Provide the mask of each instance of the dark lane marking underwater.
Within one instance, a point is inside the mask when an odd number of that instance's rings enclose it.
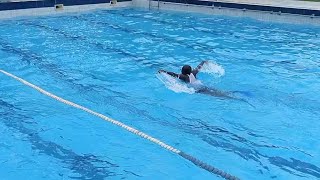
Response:
[[[235,146],[234,144],[224,142],[220,142],[216,140],[212,139],[209,139],[209,137],[203,136],[203,140],[209,144],[213,146],[222,146],[226,151],[231,152],[232,152],[247,160],[251,159],[257,162],[259,162],[260,166],[267,170],[267,171],[271,171],[268,166],[263,165],[261,160],[259,160],[263,157],[273,165],[274,165],[291,174],[303,177],[308,177],[305,175],[309,175],[318,178],[320,178],[320,168],[317,166],[313,164],[299,160],[295,159],[295,161],[291,161],[295,158],[290,158],[291,160],[288,160],[282,157],[276,156],[270,156],[262,154],[259,151]],[[303,175],[296,173],[299,172],[303,174]],[[292,171],[292,169],[294,170],[296,171]],[[260,173],[263,174],[263,172]]]
[[[22,61],[27,63],[29,65],[33,65],[37,67],[41,70],[43,70],[43,72],[48,73],[48,72],[54,77],[65,80],[66,82],[70,83],[75,87],[82,89],[84,92],[88,90],[89,90],[87,86],[81,84],[75,83],[76,79],[70,78],[68,74],[64,71],[60,69],[60,67],[55,64],[50,63],[45,60],[44,58],[37,54],[31,52],[25,49],[17,48],[16,48],[12,45],[8,43],[4,40],[0,38],[0,50],[12,54],[14,54],[22,58]]]
[[[0,50],[4,51],[5,52],[17,55],[21,57],[23,62],[25,62],[29,65],[33,65],[37,67],[41,70],[46,73],[50,72],[50,74],[59,79],[62,79],[67,82],[72,84],[72,86],[82,90],[80,91],[83,92],[90,91],[90,88],[104,88],[102,87],[98,87],[95,85],[91,85],[89,86],[77,83],[76,82],[78,79],[71,78],[67,73],[58,66],[55,64],[47,62],[44,58],[39,55],[29,51],[25,49],[17,48],[14,47],[8,43],[4,40],[0,38]],[[86,76],[87,75],[93,79],[99,79],[99,78],[91,74],[86,73]],[[104,87],[107,91],[110,91],[114,93],[119,93],[119,92],[108,89]],[[126,95],[122,93],[118,95],[124,96]],[[84,72],[76,72],[79,73],[84,74]]]
[[[67,149],[60,145],[50,141],[45,140],[38,134],[42,131],[35,131],[31,129],[24,126],[28,124],[36,125],[37,121],[30,117],[23,115],[24,110],[13,105],[5,101],[0,99],[0,109],[4,111],[0,111],[1,122],[11,130],[23,134],[23,138],[27,138],[31,145],[32,149],[37,149],[42,153],[52,157],[58,159],[69,168],[72,172],[80,175],[80,177],[67,177],[73,179],[93,179],[102,180],[109,177],[113,176],[117,176],[124,175],[124,177],[131,174],[137,176],[137,174],[130,172],[126,170],[122,170],[127,175],[114,173],[109,169],[115,168],[119,168],[119,166],[113,163],[100,159],[97,156],[90,154],[79,155],[71,150]],[[63,173],[58,175],[63,176]]]
[[[206,142],[210,146],[218,147],[228,152],[231,152],[246,160],[252,160],[256,162],[264,169],[269,172],[272,172],[268,165],[262,164],[266,161],[269,161],[271,164],[284,169],[287,169],[287,172],[295,175],[299,172],[305,174],[304,176],[309,175],[319,178],[320,176],[320,168],[314,164],[309,163],[301,160],[291,161],[285,158],[277,156],[272,156],[259,152],[259,150],[252,147],[263,148],[280,149],[281,153],[284,150],[293,151],[297,151],[306,155],[310,157],[311,155],[303,151],[296,148],[279,146],[264,144],[258,144],[240,136],[231,132],[226,129],[222,127],[215,126],[209,125],[201,119],[189,118],[179,112],[178,116],[171,115],[173,119],[179,119],[179,124],[175,124],[171,123],[171,126],[176,126],[177,129],[180,129],[185,132],[199,137],[202,141]],[[248,147],[237,146],[236,143],[231,143],[230,140],[241,143],[246,145]],[[183,125],[181,124],[186,120],[193,123]],[[274,159],[280,159],[283,161],[274,161]],[[292,171],[288,171],[293,168],[296,172]],[[264,171],[259,170],[262,175]],[[254,134],[255,137],[260,135]],[[208,131],[205,134],[204,131]]]
[[[14,48],[13,46],[5,42],[4,40],[0,39],[0,50],[20,56],[22,60],[34,65],[45,73],[50,73],[54,77],[59,79],[66,83],[69,87],[77,89],[80,93],[90,97],[94,94],[95,95],[100,95],[99,97],[104,103],[119,109],[123,109],[130,114],[135,114],[152,119],[154,119],[144,111],[140,110],[132,105],[126,104],[121,102],[116,98],[112,96],[106,96],[101,94],[101,89],[107,91],[116,92],[105,87],[96,85],[84,85],[76,82],[76,79],[73,78],[73,76],[69,75],[64,71],[61,70],[56,64],[48,63],[43,57],[25,49]],[[81,73],[85,75],[91,76],[95,79],[100,79],[93,75],[82,72],[76,72]],[[122,93],[117,97],[126,98],[125,94]],[[89,101],[91,99],[86,99]]]
[[[117,100],[113,97],[106,97],[102,96],[104,101],[103,102],[115,107],[121,109],[125,108],[128,112],[132,113],[155,120],[152,116],[148,115],[147,112],[139,110],[139,109],[131,105],[122,103]],[[74,41],[81,41],[82,38],[78,39],[77,36],[72,35],[64,32],[58,29],[42,25],[36,25],[28,23],[27,25],[34,25],[35,27],[50,31],[64,36],[65,38],[70,39]],[[150,61],[146,63],[143,64],[148,66],[146,67],[154,68],[154,67],[158,68],[158,66],[162,66],[161,63],[154,64],[152,63],[154,62]],[[86,90],[79,91],[82,93],[87,93],[87,91],[97,92],[95,93],[100,94],[96,90],[91,88],[91,84],[90,86],[86,86]],[[94,76],[94,75],[82,72],[77,72],[81,74],[87,75],[94,79],[100,79]],[[110,89],[111,88],[108,89],[105,87],[94,85],[98,89],[106,89],[109,91],[114,92],[116,92]],[[73,81],[73,78],[69,77],[65,77],[63,80],[67,79],[67,81]],[[126,94],[122,93],[118,95],[122,98],[126,98]],[[78,85],[78,83],[72,82],[70,88],[74,85]],[[109,50],[109,52],[111,48],[104,48],[101,50]],[[27,52],[29,53],[21,53],[24,54],[34,54],[31,52]],[[60,72],[56,68],[54,72]],[[90,40],[84,37],[82,37],[86,40],[91,41]],[[127,56],[127,53],[122,54]],[[79,84],[83,87],[85,85]],[[98,47],[104,47],[99,45]],[[57,66],[52,64],[51,64],[53,66]],[[61,74],[65,74],[63,73],[58,73]],[[16,51],[19,52],[19,50]],[[122,51],[123,50],[119,51],[122,52]],[[62,32],[64,33],[59,33]],[[81,37],[83,36],[78,36]],[[130,58],[130,53],[129,56]]]
[[[52,27],[40,24],[37,24],[28,22],[24,22],[23,25],[31,26],[39,28],[44,30],[53,32],[63,36],[68,39],[81,42],[81,43],[90,44],[104,51],[113,52],[123,55],[123,56],[133,58],[133,60],[145,66],[149,66],[156,69],[162,67],[166,65],[174,65],[171,63],[165,63],[155,62],[150,59],[147,58],[142,56],[139,56],[128,51],[125,51],[124,48],[120,49],[114,47],[105,43],[101,43],[88,38],[84,36],[70,34],[63,31],[59,29]]]
[[[269,166],[262,164],[267,161],[273,157],[259,152],[255,147],[260,148],[280,149],[280,151],[286,150],[291,151],[297,151],[304,154],[308,156],[313,156],[295,147],[288,147],[272,145],[264,144],[259,144],[250,140],[240,136],[228,130],[223,127],[215,126],[211,125],[204,121],[200,119],[190,118],[185,116],[185,114],[175,112],[178,114],[176,115],[169,115],[172,117],[168,119],[174,119],[178,122],[164,121],[166,122],[158,121],[165,126],[173,127],[182,131],[186,133],[191,134],[197,137],[211,146],[219,148],[226,151],[231,152],[246,160],[252,160],[258,163],[261,167],[267,171],[271,171]],[[299,165],[294,164],[290,164],[289,165],[302,173],[307,172],[309,167],[316,167],[315,165],[305,162],[302,163],[306,164],[305,169],[299,169]],[[283,164],[281,162],[272,164],[279,167],[284,167],[288,165],[288,164]],[[249,131],[249,135],[255,137],[264,137],[257,134],[253,133]],[[248,147],[247,148],[240,145],[238,146],[235,144],[240,143]],[[230,143],[234,141],[236,143]],[[260,173],[263,174],[262,170]],[[186,119],[188,122],[187,124]],[[291,173],[294,174],[294,172]]]
[[[41,24],[37,24],[28,22],[24,22],[22,25],[30,26],[42,29],[43,30],[54,32],[65,37],[65,38],[77,41],[83,41],[87,43],[95,46],[100,49],[114,52],[122,55],[126,57],[139,58],[139,57],[134,54],[128,52],[123,50],[124,49],[118,49],[99,42],[95,42],[83,36],[69,34],[59,29],[47,26]]]
[[[318,178],[316,179],[320,178],[320,167],[317,166],[306,162],[304,162],[294,158],[290,158],[290,160],[288,160],[278,156],[274,156],[276,157],[269,157],[269,161],[273,164],[279,166],[281,169],[290,173],[293,173],[292,170],[293,169],[302,173],[311,175],[312,176]]]

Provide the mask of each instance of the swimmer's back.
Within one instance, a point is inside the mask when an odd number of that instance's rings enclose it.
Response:
[[[188,75],[180,74],[179,73],[178,78],[186,83],[191,83],[191,84],[196,82],[197,80],[194,74],[192,73]]]

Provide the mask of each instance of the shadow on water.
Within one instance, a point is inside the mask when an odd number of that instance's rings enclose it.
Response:
[[[69,169],[74,173],[81,175],[70,176],[69,178],[74,179],[94,179],[101,180],[113,176],[121,176],[126,177],[131,175],[140,176],[135,173],[125,170],[121,170],[125,173],[117,173],[112,171],[111,169],[120,168],[118,165],[102,159],[94,155],[90,154],[85,154],[81,155],[76,153],[71,150],[67,149],[60,145],[50,141],[44,140],[39,134],[40,132],[31,129],[24,126],[27,124],[32,124],[33,127],[37,122],[33,119],[23,114],[23,110],[12,105],[7,102],[0,99],[0,109],[3,111],[0,111],[1,123],[2,123],[9,128],[24,135],[23,138],[26,138],[31,144],[32,148],[38,150],[42,153],[52,157],[60,160],[64,164],[66,164],[68,169]]]

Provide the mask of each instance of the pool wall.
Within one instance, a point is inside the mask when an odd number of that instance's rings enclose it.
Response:
[[[224,15],[238,17],[250,17],[258,20],[285,23],[306,24],[310,24],[319,26],[320,24],[320,3],[315,3],[310,5],[311,1],[302,3],[310,6],[302,6],[290,7],[289,5],[285,7],[285,4],[280,7],[271,3],[267,5],[251,3],[254,2],[262,2],[255,0],[248,0],[244,2],[220,0],[216,1],[186,0],[159,0],[161,1],[153,0],[117,0],[116,4],[111,3],[112,0],[45,0],[43,1],[32,1],[14,2],[0,3],[0,19],[29,16],[35,16],[56,14],[85,11],[97,9],[105,9],[117,7],[139,7],[151,9],[170,10],[188,12],[204,13],[218,15]],[[54,7],[58,4],[63,4],[63,8],[57,9]],[[319,7],[312,8],[313,4]],[[299,1],[291,1],[293,4]],[[275,0],[270,0],[271,2]]]
[[[315,9],[308,9],[296,7],[281,7],[269,5],[263,5],[251,4],[216,1],[185,0],[160,0],[162,1],[151,0],[150,2],[147,0],[133,0],[133,5],[141,7],[153,9],[170,10],[188,12],[207,13],[205,14],[225,15],[239,17],[248,17],[264,21],[278,22],[282,23],[285,22],[299,24],[307,24],[320,25],[320,12],[319,8]]]
[[[128,7],[132,6],[132,0],[117,0],[117,3],[111,5],[111,0],[45,0],[43,1],[32,1],[16,2],[12,2],[0,3],[0,19],[5,19],[18,17],[33,16],[49,15],[56,14],[85,11],[97,9],[105,9],[119,7]],[[55,5],[63,4],[63,8],[56,9]]]

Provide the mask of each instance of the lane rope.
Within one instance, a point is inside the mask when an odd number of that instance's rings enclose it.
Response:
[[[231,175],[202,161],[190,155],[171,146],[147,134],[127,125],[121,122],[108,117],[104,115],[77,104],[62,98],[47,91],[29,82],[10,73],[0,69],[0,72],[5,75],[14,79],[24,84],[25,85],[30,87],[45,95],[58,101],[65,104],[84,111],[88,113],[98,117],[109,122],[118,126],[130,132],[150,141],[174,153],[179,155],[185,159],[191,162],[199,167],[212,173],[220,176],[228,180],[239,180],[239,178]]]

